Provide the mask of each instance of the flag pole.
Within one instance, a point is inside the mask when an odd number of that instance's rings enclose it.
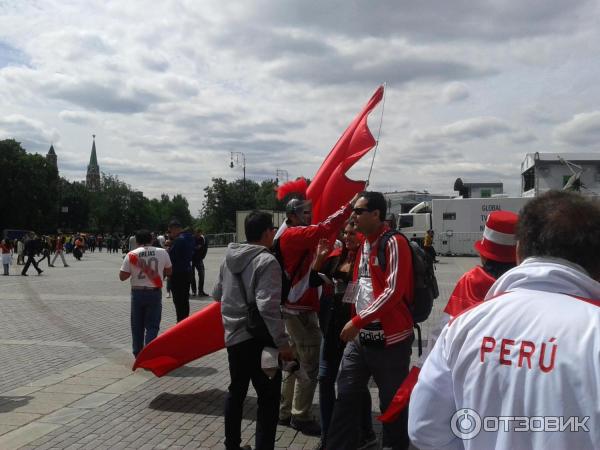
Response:
[[[380,136],[382,127],[383,117],[385,106],[385,102],[387,87],[387,82],[384,82],[383,87],[384,85],[384,92],[382,102],[382,109],[380,118],[380,122],[377,136],[376,143],[370,168],[369,173],[367,179],[365,188],[369,186],[370,182],[370,178],[372,171],[380,139]]]

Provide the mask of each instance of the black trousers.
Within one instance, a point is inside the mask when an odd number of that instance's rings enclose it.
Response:
[[[251,381],[258,397],[257,402],[255,445],[255,450],[270,450],[274,449],[278,418],[281,389],[281,371],[277,371],[273,379],[269,379],[261,369],[261,357],[263,346],[254,339],[251,339],[227,348],[231,382],[228,389],[225,406],[225,448],[239,450],[241,442],[241,424],[243,413],[243,407],[250,381]]]
[[[172,297],[176,312],[177,322],[179,322],[189,316],[190,308],[189,300],[190,292],[190,282],[191,272],[180,272],[171,274],[171,287]]]
[[[31,264],[40,274],[43,271],[39,268],[34,256],[33,255],[29,255],[28,254],[26,263],[22,271],[22,274],[26,274]]]
[[[192,293],[196,294],[200,294],[204,293],[204,289],[205,269],[203,259],[197,262],[193,262],[192,266],[191,281],[191,289]],[[198,273],[198,284],[196,284],[196,278],[195,274],[196,270]]]
[[[358,443],[361,415],[362,395],[367,387],[371,375],[378,387],[381,413],[386,410],[400,385],[408,374],[413,341],[412,337],[400,342],[384,348],[371,347],[362,345],[357,339],[348,343],[345,348],[337,379],[337,398],[327,437],[327,447],[334,449],[356,449]],[[390,447],[394,450],[405,450],[409,448],[408,425],[408,407],[401,414],[397,420],[389,424],[383,424],[382,447]]]

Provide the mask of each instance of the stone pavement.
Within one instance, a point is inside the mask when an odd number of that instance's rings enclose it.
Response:
[[[217,352],[161,378],[146,372],[131,372],[133,360],[130,349],[129,306],[129,282],[118,281],[121,254],[86,253],[80,262],[67,255],[69,267],[44,268],[43,276],[37,276],[32,269],[28,278],[19,276],[22,266],[11,266],[11,277],[0,277],[0,449],[69,449],[88,448],[133,449],[224,448],[223,404],[229,378],[225,351]],[[440,312],[457,278],[477,262],[476,258],[442,258],[437,271],[441,294],[430,322],[437,323]],[[293,449],[313,448],[318,439],[305,436],[289,428],[278,427],[277,447]],[[253,445],[256,395],[251,386],[242,424],[244,443]],[[206,260],[207,276],[205,290],[211,292],[225,249],[210,249]],[[175,323],[173,302],[163,296],[162,332]],[[204,298],[191,300],[192,312],[202,308],[211,300]],[[315,398],[314,413],[318,416],[318,398]],[[425,324],[423,336],[426,340],[429,327]],[[372,387],[372,395],[376,406],[376,388]]]

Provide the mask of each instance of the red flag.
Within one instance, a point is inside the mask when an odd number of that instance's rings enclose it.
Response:
[[[225,347],[221,310],[221,302],[215,302],[183,320],[159,336],[142,349],[138,355],[132,369],[143,368],[151,370],[156,376],[160,377],[185,364],[201,357],[215,352]]]
[[[360,113],[355,118],[340,138],[327,157],[308,187],[307,196],[312,202],[312,211],[313,223],[317,223],[323,220],[338,209],[344,203],[348,201],[357,193],[365,188],[366,181],[356,181],[348,179],[345,174],[359,159],[375,146],[376,142],[367,125],[367,116],[383,98],[384,87],[380,86]]]

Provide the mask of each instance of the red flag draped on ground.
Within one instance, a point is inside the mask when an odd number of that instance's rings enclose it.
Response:
[[[357,193],[364,189],[366,185],[366,181],[356,181],[346,178],[346,172],[371,149],[375,146],[376,142],[369,129],[367,123],[367,116],[383,98],[384,87],[380,86],[362,110],[345,131],[327,157],[308,187],[307,196],[312,202],[312,211],[313,223],[317,223],[323,220],[338,209],[343,204],[348,201]]]
[[[214,302],[180,322],[152,341],[139,353],[132,369],[143,368],[151,370],[156,376],[160,377],[173,370],[187,363],[217,351],[225,347],[220,302]]]

